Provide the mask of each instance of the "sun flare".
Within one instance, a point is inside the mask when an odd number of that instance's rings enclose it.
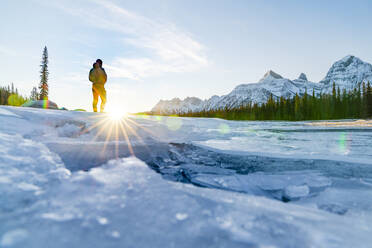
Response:
[[[114,107],[111,107],[106,109],[106,113],[107,113],[109,118],[117,121],[122,119],[128,116],[128,112],[124,110],[126,109]]]

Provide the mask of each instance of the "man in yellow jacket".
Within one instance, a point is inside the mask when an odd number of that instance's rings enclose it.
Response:
[[[97,59],[97,61],[93,64],[93,68],[90,70],[89,75],[89,79],[93,84],[92,83],[93,101],[93,111],[97,113],[97,109],[98,97],[102,98],[101,99],[100,113],[101,111],[103,113],[106,102],[106,91],[104,87],[105,84],[107,80],[107,75],[103,67],[102,66],[102,61],[101,59]]]

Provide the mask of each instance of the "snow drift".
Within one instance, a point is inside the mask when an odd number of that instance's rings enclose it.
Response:
[[[104,115],[91,113],[8,107],[0,106],[0,247],[234,247],[368,247],[371,242],[372,171],[371,167],[372,147],[369,127],[330,127],[309,125],[305,122],[292,123],[282,122],[237,122],[214,119],[132,116],[127,118],[124,125],[127,135],[111,135],[115,130],[115,124]]]

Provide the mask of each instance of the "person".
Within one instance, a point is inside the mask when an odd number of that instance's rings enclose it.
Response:
[[[97,113],[97,108],[98,100],[99,96],[101,99],[100,112],[104,112],[104,110],[106,102],[106,91],[104,86],[107,80],[107,75],[103,67],[102,66],[103,63],[101,59],[97,59],[89,73],[89,79],[93,84],[92,83],[93,103],[93,111]]]

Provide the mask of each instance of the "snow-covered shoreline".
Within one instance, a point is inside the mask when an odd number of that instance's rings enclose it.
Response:
[[[367,127],[346,130],[329,127],[313,127],[303,123],[234,122],[226,120],[161,117],[156,118],[135,116],[128,117],[126,128],[129,140],[132,145],[130,149],[124,135],[108,137],[108,126],[101,132],[103,115],[90,113],[22,108],[0,106],[0,224],[0,247],[328,247],[368,247],[371,242],[372,200],[371,136],[372,130]],[[266,157],[259,154],[259,150],[273,156]],[[282,159],[274,154],[286,154]],[[323,156],[323,160],[313,159],[317,156]],[[339,162],[331,158],[340,156]],[[357,158],[364,162],[358,163]]]

